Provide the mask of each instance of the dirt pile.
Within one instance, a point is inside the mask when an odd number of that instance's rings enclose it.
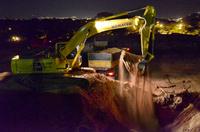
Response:
[[[151,119],[152,120],[148,119],[154,115],[151,113],[146,113],[147,108],[148,109],[153,109],[153,107],[149,105],[147,97],[148,97],[146,92],[143,96],[141,93],[140,88],[137,92],[133,92],[133,85],[132,87],[129,83],[125,83],[124,82],[122,94],[120,91],[120,82],[115,80],[112,80],[100,74],[95,74],[91,75],[85,77],[90,81],[90,91],[82,91],[81,93],[84,97],[86,113],[93,122],[95,124],[96,124],[97,129],[104,130],[105,130],[110,127],[111,123],[114,119],[116,122],[129,129],[135,129],[139,130],[141,126],[147,128],[146,124],[150,122],[153,123],[155,118],[151,118]],[[104,113],[104,117],[106,117],[104,120],[96,118],[100,111]],[[141,102],[137,102],[142,100],[140,99],[145,97],[145,101]],[[145,113],[146,117],[144,115]]]
[[[123,129],[123,125],[121,123],[125,122],[124,121],[124,118],[120,111],[119,106],[120,105],[117,97],[119,96],[116,92],[117,87],[119,87],[119,82],[108,78],[106,77],[102,74],[90,74],[85,76],[89,81],[90,82],[89,91],[83,90],[82,89],[81,94],[84,98],[84,101],[83,101],[85,108],[84,106],[84,110],[87,116],[92,122],[95,126],[96,130],[101,131],[107,130],[109,128],[113,126],[109,126],[114,122],[118,122],[118,123],[122,125],[122,129]]]
[[[157,83],[153,82],[153,81],[148,84],[152,86],[152,96],[153,102],[152,106],[147,105],[150,98],[148,98],[148,93],[142,92],[144,95],[138,94],[136,99],[134,96],[133,87],[130,83],[126,82],[123,85],[123,94],[119,92],[120,90],[120,81],[110,79],[105,76],[101,74],[91,74],[84,76],[90,81],[89,91],[81,90],[81,94],[83,97],[84,107],[86,115],[95,127],[97,131],[115,130],[124,130],[130,131],[131,130],[141,130],[141,127],[150,129],[149,126],[145,126],[145,124],[151,122],[153,126],[157,124],[156,119],[157,119],[160,126],[157,129],[157,131],[168,130],[172,131],[183,128],[179,127],[185,125],[186,122],[192,122],[197,120],[196,116],[199,115],[199,109],[193,109],[197,107],[190,108],[197,114],[192,114],[185,112],[186,108],[192,104],[194,104],[194,100],[198,98],[199,93],[192,93],[184,87],[187,84],[184,82],[180,83],[179,88],[175,87],[169,87],[165,88],[157,87]],[[141,98],[144,98],[143,102],[141,103],[143,108],[139,108],[138,104],[134,104],[136,100],[141,100]],[[155,119],[153,113],[147,113],[151,109],[155,109],[156,112]],[[183,119],[179,117],[185,117],[185,123],[176,123]],[[138,111],[143,109],[145,111]],[[177,127],[177,124],[181,125]],[[174,93],[170,91],[175,91]],[[198,128],[200,126],[197,124]],[[115,125],[112,123],[115,122]],[[115,129],[117,125],[117,129]],[[187,118],[188,113],[188,120]]]

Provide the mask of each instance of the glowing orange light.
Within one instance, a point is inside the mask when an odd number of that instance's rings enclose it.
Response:
[[[125,49],[128,51],[130,51],[130,48]]]
[[[108,74],[107,72],[108,76],[114,76],[114,72],[108,72]]]
[[[129,51],[130,51],[130,48],[122,48],[122,50]]]

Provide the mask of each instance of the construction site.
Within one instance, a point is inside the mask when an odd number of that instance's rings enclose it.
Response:
[[[195,14],[174,20],[164,20],[156,17],[156,11],[153,6],[147,6],[136,10],[123,12],[100,18],[81,22],[76,31],[72,35],[68,35],[68,41],[58,41],[54,43],[53,38],[43,48],[39,47],[37,51],[34,46],[26,45],[18,46],[21,42],[27,40],[19,35],[11,35],[8,42],[16,46],[9,46],[1,47],[0,81],[0,131],[41,132],[139,132],[196,132],[200,131],[200,14]],[[47,40],[47,35],[41,34],[39,40]],[[98,37],[105,41],[97,41]],[[10,26],[8,30],[13,30]]]

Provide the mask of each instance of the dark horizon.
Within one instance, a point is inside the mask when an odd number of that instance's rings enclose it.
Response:
[[[187,1],[185,0],[152,0],[151,2],[147,0],[133,1],[134,0],[119,1],[103,0],[99,1],[89,0],[85,0],[84,2],[79,0],[66,0],[68,1],[62,0],[53,1],[43,0],[31,0],[27,1],[23,0],[19,2],[20,1],[14,0],[2,0],[0,6],[0,18],[19,19],[26,19],[44,17],[55,17],[57,18],[76,16],[79,18],[94,17],[97,13],[104,12],[109,12],[116,13],[130,10],[144,7],[147,5],[152,5],[156,8],[157,12],[157,17],[164,18],[177,18],[185,16],[190,14],[194,12],[199,12],[200,10],[200,0]]]

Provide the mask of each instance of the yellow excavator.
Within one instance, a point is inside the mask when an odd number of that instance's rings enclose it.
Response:
[[[55,52],[54,56],[48,56],[45,58],[24,59],[17,55],[12,58],[11,63],[11,69],[13,74],[22,76],[23,75],[34,75],[32,76],[42,75],[46,77],[53,74],[61,74],[72,78],[77,78],[76,74],[72,71],[75,69],[81,69],[81,62],[82,64],[81,53],[84,48],[86,40],[91,37],[102,32],[118,29],[127,28],[131,28],[138,31],[140,35],[141,41],[141,57],[140,62],[138,66],[141,72],[144,72],[146,64],[151,61],[154,56],[153,51],[150,47],[153,47],[154,35],[154,29],[156,12],[153,6],[147,6],[140,9],[125,12],[106,17],[93,20],[88,23],[80,28],[68,42],[57,43],[55,47]]]

